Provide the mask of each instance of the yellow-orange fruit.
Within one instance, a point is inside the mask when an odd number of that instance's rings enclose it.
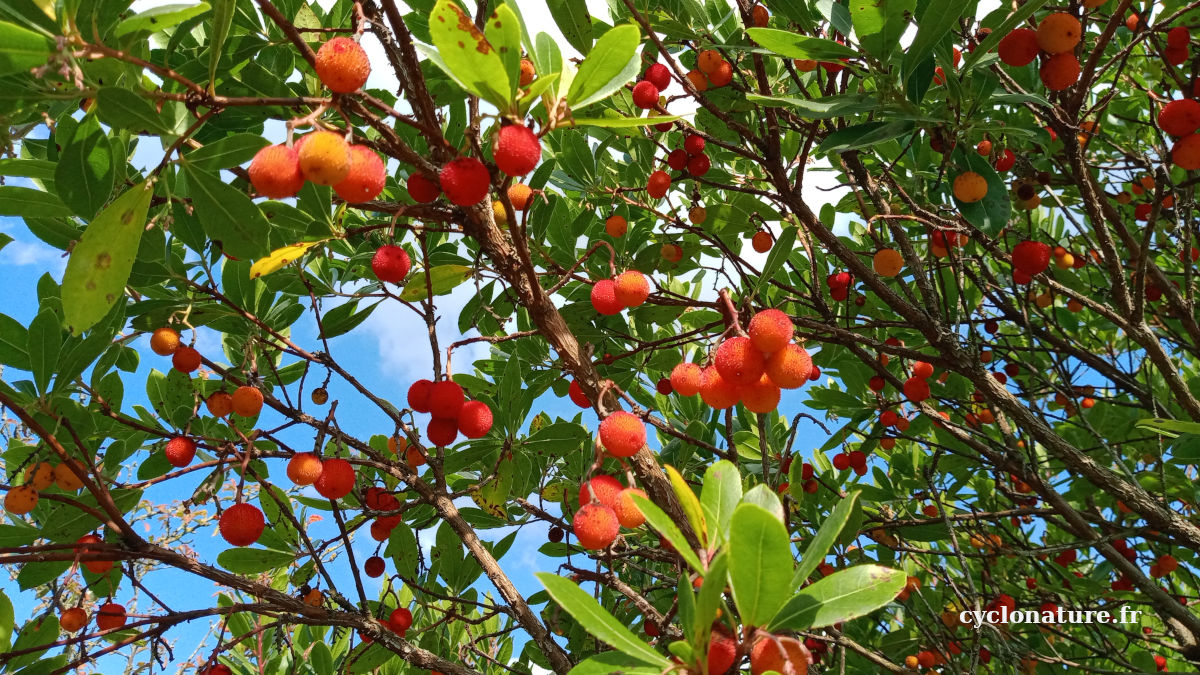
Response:
[[[703,92],[707,90],[708,86],[708,81],[705,75],[698,70],[691,70],[685,75],[691,85],[699,92]]]
[[[787,314],[777,309],[768,309],[757,313],[752,318],[747,330],[751,344],[760,351],[769,354],[784,348],[792,339],[794,332],[794,324]]]
[[[386,170],[383,160],[371,148],[361,145],[350,145],[350,169],[345,178],[333,185],[334,192],[344,201],[351,204],[363,203],[375,199],[382,191],[386,182]]]
[[[1040,66],[1039,73],[1041,80],[1048,90],[1055,91],[1061,91],[1067,89],[1078,81],[1081,71],[1078,59],[1072,52],[1063,52],[1052,56]]]
[[[259,150],[253,159],[248,170],[250,181],[258,194],[273,199],[280,199],[294,196],[304,185],[304,176],[300,170],[298,153],[295,149],[281,144],[267,146]]]
[[[699,392],[704,403],[715,409],[725,409],[737,404],[740,400],[740,392],[738,386],[724,379],[715,367],[711,366],[701,370]]]
[[[527,87],[534,79],[536,75],[536,71],[533,63],[528,59],[522,59],[520,63],[520,68],[519,87]]]
[[[626,411],[616,411],[604,419],[599,426],[599,435],[601,443],[609,454],[618,457],[630,457],[637,453],[646,443],[647,436],[644,422],[636,416]]]
[[[960,201],[967,203],[971,203],[979,201],[986,195],[988,187],[986,180],[983,176],[975,172],[969,171],[958,175],[954,180],[953,185],[953,191],[956,198]]]
[[[206,400],[206,407],[211,415],[220,418],[229,415],[233,410],[233,400],[231,395],[226,392],[218,391],[210,395]]]
[[[648,281],[642,273],[636,270],[627,270],[616,277],[614,281],[614,291],[616,300],[626,307],[631,308],[640,306],[644,304],[650,292],[650,286]]]
[[[234,391],[231,398],[233,412],[243,417],[252,417],[260,413],[263,405],[263,396],[261,391],[255,387],[249,386],[241,386]]]
[[[40,462],[27,468],[26,473],[26,484],[30,485],[36,490],[41,491],[49,488],[54,482],[54,475],[53,466],[48,462]]]
[[[615,477],[605,474],[599,474],[581,484],[577,504],[582,505],[595,502],[615,508],[620,493],[625,488]]]
[[[26,514],[33,510],[36,506],[38,501],[38,493],[31,485],[21,485],[10,489],[6,494],[4,501],[4,509],[9,513],[15,515],[21,515]]]
[[[675,263],[679,262],[682,258],[683,254],[682,248],[676,244],[664,244],[660,250],[661,257],[668,262]]]
[[[331,186],[338,183],[348,176],[351,166],[351,148],[340,134],[330,131],[318,131],[303,138],[299,150],[299,164],[304,177],[311,182],[321,185]]]
[[[356,473],[352,465],[344,459],[338,458],[331,458],[323,461],[321,474],[314,483],[317,492],[328,499],[338,500],[350,493],[356,481]]]
[[[708,74],[709,81],[713,86],[718,88],[726,86],[732,81],[733,73],[732,65],[728,61],[722,60],[716,67],[713,72]]]
[[[348,37],[336,37],[322,44],[316,55],[315,70],[322,83],[332,91],[338,93],[349,93],[357,91],[364,85],[371,71],[369,59],[365,51],[359,43]]]
[[[622,526],[631,529],[636,528],[645,522],[645,516],[631,498],[635,495],[643,497],[647,496],[643,490],[636,488],[624,488],[618,495],[613,507],[619,522]]]
[[[765,365],[765,371],[773,383],[782,388],[789,389],[797,388],[807,382],[812,371],[811,357],[803,347],[793,343],[788,345],[783,349],[771,355]]]
[[[812,662],[812,656],[808,649],[797,638],[768,636],[760,639],[755,643],[751,651],[750,660],[752,675],[762,675],[768,671],[801,675],[807,673],[808,667]]]
[[[579,543],[587,549],[596,550],[607,548],[616,538],[619,533],[619,521],[613,508],[602,504],[589,503],[584,505],[576,512],[572,525]]]
[[[163,327],[155,330],[151,336],[150,343],[152,351],[161,356],[166,356],[171,355],[177,350],[180,345],[180,336],[178,332],[171,328],[167,327]]]
[[[873,257],[873,268],[876,274],[886,277],[892,277],[898,275],[903,268],[904,264],[903,256],[898,250],[888,248],[877,251]]]
[[[1065,12],[1058,12],[1046,16],[1038,25],[1036,35],[1039,48],[1043,51],[1050,54],[1058,54],[1072,50],[1080,42],[1082,34],[1081,24],[1077,18]]]
[[[707,218],[707,212],[705,208],[701,206],[695,206],[690,209],[689,210],[688,214],[690,222],[698,225],[704,223]]]
[[[810,72],[815,70],[818,66],[818,61],[811,59],[801,59],[797,58],[792,61],[796,69],[801,72]]]
[[[319,478],[322,472],[322,462],[315,454],[307,453],[296,453],[289,461],[286,471],[288,478],[295,484],[301,486],[311,485]]]
[[[765,359],[761,351],[755,347],[750,338],[740,336],[725,340],[717,349],[713,363],[723,379],[736,386],[751,384],[757,382],[763,373],[765,365]]]
[[[711,75],[712,73],[724,59],[718,50],[712,49],[707,49],[700,52],[697,58],[697,67],[704,75]]]
[[[72,469],[70,464],[65,462],[55,466],[53,470],[55,485],[66,492],[74,492],[83,487],[83,482],[75,473]]]
[[[702,370],[698,364],[687,362],[683,362],[674,367],[670,375],[670,381],[674,392],[682,396],[693,396],[700,391]]]
[[[533,191],[529,186],[523,183],[514,183],[507,189],[507,195],[513,207],[517,211],[524,211],[531,205],[533,197]]]
[[[415,446],[410,446],[406,451],[405,455],[407,463],[414,468],[422,466],[426,463],[426,459],[419,448]]]
[[[764,374],[758,382],[740,388],[741,401],[748,411],[763,414],[769,413],[777,409],[781,396],[781,389],[772,382],[768,376]]]

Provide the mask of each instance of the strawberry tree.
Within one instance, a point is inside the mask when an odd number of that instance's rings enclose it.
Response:
[[[535,2],[223,0],[132,7],[130,0],[0,2],[0,111],[6,123],[0,206],[10,240],[66,259],[30,278],[8,245],[0,333],[4,524],[0,524],[0,672],[399,673],[553,673],[1096,672],[1194,671],[1200,660],[1195,479],[1200,448],[1195,171],[1200,169],[1200,88],[1190,34],[1200,12],[1189,2],[964,3],[959,0],[628,0]],[[374,337],[427,369],[399,379],[362,346]]]

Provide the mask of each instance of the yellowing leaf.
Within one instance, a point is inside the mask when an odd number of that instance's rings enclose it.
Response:
[[[277,271],[288,264],[295,261],[312,248],[322,243],[323,241],[302,242],[285,246],[272,251],[268,256],[255,262],[250,269],[250,278],[255,279]]]

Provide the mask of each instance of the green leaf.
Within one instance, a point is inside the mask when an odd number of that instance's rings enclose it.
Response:
[[[792,252],[797,235],[797,227],[786,226],[782,229],[779,237],[772,246],[765,263],[762,272],[755,281],[754,289],[752,294],[757,295],[765,281],[773,279]]]
[[[551,16],[554,20],[560,31],[569,44],[585,56],[589,54],[593,43],[593,34],[590,14],[585,0],[547,0],[547,5]]]
[[[1200,434],[1200,423],[1180,421],[1160,418],[1149,418],[1140,420],[1135,423],[1135,427],[1150,430],[1172,438],[1176,437],[1181,434]]]
[[[435,63],[464,89],[488,101],[501,110],[508,110],[511,100],[511,86],[500,55],[466,13],[452,0],[438,0],[429,18],[431,38],[439,56]]]
[[[425,299],[429,296],[426,283],[426,276],[430,279],[434,296],[447,294],[459,285],[471,278],[473,271],[471,267],[460,265],[441,265],[430,269],[428,275],[424,272],[413,273],[399,296],[402,300],[413,302]]]
[[[550,573],[540,572],[535,574],[542,583],[551,597],[586,630],[598,639],[639,662],[660,668],[666,668],[669,664],[668,660],[636,637],[633,633],[607,611],[593,598],[571,581]]]
[[[41,309],[29,326],[27,350],[34,379],[39,391],[46,392],[50,381],[56,370],[62,341],[62,333],[58,318],[51,309]]]
[[[13,652],[45,645],[49,646],[59,635],[60,629],[57,617],[51,614],[47,614],[38,618],[29,620],[21,629],[12,647]],[[6,672],[15,672],[21,668],[37,661],[47,650],[40,650],[8,659],[5,663]]]
[[[961,215],[968,221],[985,232],[994,235],[998,233],[1007,225],[1011,211],[1009,192],[1004,180],[998,175],[987,158],[980,155],[972,149],[965,150],[960,147],[955,149],[955,157],[962,171],[970,170],[983,176],[987,183],[987,193],[981,200],[971,203],[962,202],[955,196],[954,201]],[[952,181],[953,177],[946,177]]]
[[[1021,5],[1017,10],[1010,15],[985,38],[975,49],[965,55],[962,70],[964,74],[982,57],[995,49],[999,42],[1015,28],[1024,22],[1044,5],[1048,0],[1030,0]]]
[[[625,117],[617,116],[592,118],[582,117],[569,119],[565,124],[558,125],[562,127],[572,127],[593,126],[603,128],[621,129],[642,127],[681,119],[681,116],[674,115],[668,116],[664,115],[655,117]]]
[[[416,574],[419,549],[415,535],[406,523],[399,523],[392,531],[385,551],[393,560],[397,573],[404,578],[411,578]]]
[[[963,11],[967,9],[967,4],[959,0],[930,0],[919,19],[917,31],[911,44],[905,51],[903,66],[906,81],[914,73],[919,65],[932,54],[934,49],[957,23]]]
[[[327,339],[344,334],[356,327],[369,317],[379,303],[372,304],[362,311],[358,311],[358,300],[337,306],[325,313],[322,319],[322,330],[320,334],[320,338]]]
[[[54,194],[31,188],[15,186],[0,186],[0,216],[11,216],[41,218],[69,217],[75,213]]]
[[[844,58],[855,58],[859,56],[859,52],[835,41],[805,36],[784,30],[765,28],[751,28],[746,31],[751,39],[764,48],[782,56],[795,59],[823,60],[827,61]]]
[[[632,498],[645,517],[648,524],[670,542],[678,554],[698,573],[703,573],[705,568],[682,533],[669,516],[653,502],[646,498],[635,494]]]
[[[118,37],[142,31],[157,32],[173,27],[189,19],[209,11],[209,5],[203,1],[196,4],[173,4],[154,7],[131,16],[117,25],[113,34]]]
[[[637,76],[639,63],[636,52],[640,42],[640,30],[632,24],[624,24],[611,29],[601,37],[581,64],[567,94],[567,102],[572,108],[581,109],[592,103],[606,98]]]
[[[845,94],[812,99],[766,96],[755,94],[747,94],[746,100],[769,107],[786,107],[799,117],[814,119],[826,119],[839,118],[874,111],[880,107],[878,96]]]
[[[875,565],[859,565],[835,573],[799,590],[777,615],[769,627],[770,631],[785,630],[805,631],[824,627],[868,614],[889,603],[901,592],[906,582],[906,575],[903,571]]]
[[[10,599],[6,595],[3,590],[0,590],[0,650],[7,651],[11,638],[15,623],[14,609]]]
[[[246,575],[263,573],[283,567],[291,563],[295,558],[295,553],[262,548],[236,547],[221,552],[217,558],[217,562],[220,566],[233,573]]]
[[[911,120],[894,120],[892,121],[872,121],[840,129],[829,134],[818,146],[817,152],[823,154],[827,153],[844,152],[851,150],[865,148],[906,135],[912,131],[915,125]]]
[[[699,592],[697,596],[693,630],[694,635],[704,635],[710,628],[718,610],[721,605],[727,582],[729,555],[723,550],[711,560]]]
[[[661,668],[648,666],[641,661],[627,656],[619,652],[607,651],[590,657],[579,663],[570,670],[568,675],[611,675],[616,672],[625,675],[659,675]]]
[[[7,22],[0,22],[0,76],[26,72],[47,63],[53,48],[53,43],[47,36]]]
[[[209,72],[210,90],[213,88],[211,83],[215,80],[223,50],[224,44],[228,36],[232,23],[236,7],[236,0],[213,0],[213,17],[211,25],[211,34],[207,48],[209,53]]]
[[[217,175],[184,162],[182,166],[196,213],[208,237],[215,242],[220,242],[222,251],[240,260],[251,260],[269,253],[268,234],[270,226],[260,210],[245,193],[223,182]]]
[[[520,77],[521,43],[522,28],[520,20],[508,3],[498,5],[485,24],[485,37],[500,56],[509,85],[507,100],[511,101],[517,98]]]
[[[855,491],[839,501],[828,517],[822,524],[817,533],[810,541],[801,558],[795,574],[792,579],[790,589],[798,589],[806,581],[808,577],[824,560],[832,546],[838,539],[840,534],[853,512],[861,492]]]
[[[106,207],[89,225],[71,253],[63,276],[62,291],[63,309],[68,330],[74,335],[78,335],[100,321],[123,295],[138,249],[146,221],[153,190],[151,186],[144,182],[127,190]]]
[[[717,534],[716,541],[724,541],[732,515],[742,497],[742,488],[740,475],[736,466],[727,460],[721,460],[706,468],[701,494],[701,501],[706,511],[715,520],[710,524],[710,533],[714,527]]]
[[[55,173],[55,185],[57,194],[77,215],[86,220],[90,220],[111,196],[115,181],[116,169],[112,147],[96,116],[88,114],[81,122],[60,156]]]
[[[886,62],[900,42],[900,38],[908,25],[909,17],[916,7],[916,0],[849,0],[849,10],[857,39],[865,51],[882,61]]]
[[[729,576],[732,593],[743,623],[749,626],[766,626],[783,605],[788,596],[781,591],[789,583],[793,573],[793,567],[790,541],[785,525],[770,512],[755,504],[742,504],[734,512],[731,522],[729,551]]]
[[[758,484],[745,493],[742,499],[742,503],[747,504],[753,504],[759,506],[764,509],[782,523],[785,519],[785,514],[782,503],[778,495],[765,484]]]
[[[673,466],[665,465],[664,468],[672,485],[674,491],[693,531],[699,538],[702,546],[707,546],[708,538],[707,527],[700,502],[683,477]]]
[[[97,94],[97,111],[100,121],[112,127],[152,135],[163,135],[167,133],[167,129],[161,117],[150,102],[130,90],[119,87],[111,86],[101,88]]]
[[[201,169],[212,170],[227,168],[239,165],[251,160],[259,150],[269,144],[267,140],[257,134],[239,133],[222,138],[190,152],[185,156],[186,160]]]

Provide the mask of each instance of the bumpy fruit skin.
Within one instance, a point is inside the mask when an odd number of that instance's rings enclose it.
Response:
[[[351,165],[351,154],[349,146],[340,134],[330,131],[319,131],[303,137],[303,142],[299,147],[299,164],[304,177],[311,182],[321,185],[331,186],[345,179],[349,173]]]
[[[534,132],[524,125],[514,124],[500,128],[493,149],[493,157],[499,169],[510,176],[523,176],[533,171],[541,157],[540,142]]]
[[[172,356],[172,364],[175,369],[185,373],[190,373],[198,369],[201,364],[201,356],[199,352],[193,348],[185,345],[180,345]]]
[[[591,289],[590,297],[591,303],[596,312],[606,316],[619,314],[625,306],[616,298],[616,285],[614,281],[609,279],[605,279],[596,282]]]
[[[432,384],[429,396],[429,412],[436,418],[455,420],[465,401],[463,388],[452,380],[442,380]]]
[[[457,420],[458,430],[469,439],[475,439],[483,437],[491,430],[493,423],[493,414],[490,408],[484,403],[480,401],[467,401],[462,406],[459,412]]]
[[[694,176],[703,176],[711,169],[711,161],[706,154],[699,154],[690,157],[687,163],[687,169],[688,173]]]
[[[689,397],[700,392],[702,369],[696,363],[684,362],[677,365],[671,372],[670,379],[674,392],[682,396]]]
[[[631,498],[636,495],[646,498],[646,494],[643,490],[636,488],[626,488],[620,492],[613,507],[619,522],[623,526],[630,529],[637,528],[645,522],[645,516]]]
[[[674,170],[679,171],[684,170],[690,157],[684,149],[678,148],[669,153],[666,161],[669,167]]]
[[[61,629],[69,633],[75,633],[84,627],[88,621],[88,617],[85,611],[81,607],[68,608],[63,612],[59,620]]]
[[[407,401],[410,408],[417,412],[426,413],[430,413],[429,400],[433,385],[433,381],[422,379],[414,382],[410,387],[407,394]]]
[[[1171,151],[1171,159],[1173,164],[1185,170],[1193,170],[1200,169],[1200,134],[1192,134],[1184,137],[1175,143]]]
[[[987,193],[988,188],[986,180],[982,175],[972,171],[968,171],[956,176],[953,182],[953,191],[956,198],[960,201],[966,203],[973,203],[981,200]]]
[[[918,377],[911,377],[903,384],[903,390],[906,397],[912,402],[917,403],[930,398],[930,388],[928,383],[925,379]]]
[[[656,63],[648,67],[644,74],[644,79],[652,83],[660,93],[665,90],[670,86],[672,79],[669,69],[664,64]]]
[[[619,215],[614,215],[606,219],[605,226],[606,234],[612,237],[617,238],[624,236],[627,232],[628,224],[627,219]]]
[[[1011,170],[1015,164],[1016,160],[1015,154],[1011,150],[1006,148],[1001,154],[993,163],[993,167],[999,172],[1006,172]]]
[[[568,389],[568,394],[571,401],[581,408],[590,408],[591,404],[578,381],[572,380]]]
[[[427,427],[426,436],[430,443],[438,447],[448,447],[454,443],[458,435],[457,418],[442,418],[434,417]]]
[[[231,400],[234,414],[244,417],[253,417],[257,415],[261,412],[263,405],[263,394],[258,388],[250,386],[240,386],[233,392]]]
[[[299,486],[306,486],[315,483],[321,475],[323,466],[320,459],[314,454],[305,452],[294,455],[289,461],[286,471],[288,478],[295,484]]]
[[[340,499],[350,493],[356,481],[356,474],[352,465],[343,458],[330,458],[323,461],[321,473],[313,484],[317,492],[327,499],[334,500]]]
[[[660,92],[658,88],[651,82],[647,80],[642,80],[635,85],[632,92],[632,98],[634,103],[638,108],[645,109],[653,108],[658,104]]]
[[[723,632],[714,630],[711,636],[707,657],[709,675],[721,675],[732,667],[736,659],[737,646],[735,640]]]
[[[180,436],[170,439],[167,443],[164,450],[166,458],[171,465],[178,468],[187,466],[194,458],[196,451],[196,444],[189,438]]]
[[[1058,54],[1072,50],[1080,42],[1082,34],[1081,24],[1077,18],[1065,12],[1057,12],[1047,16],[1039,23],[1036,33],[1036,38],[1039,48],[1049,54]]]
[[[228,416],[233,410],[233,404],[232,397],[228,392],[218,391],[210,395],[206,400],[206,407],[210,414],[216,417],[220,418]]]
[[[305,178],[300,169],[298,153],[293,149],[281,144],[264,147],[257,152],[248,170],[250,180],[257,193],[272,199],[281,199],[294,196],[303,186]]]
[[[411,626],[413,621],[412,615],[410,610],[404,607],[393,610],[390,614],[388,624],[392,631],[403,636]]]
[[[1032,241],[1022,241],[1012,248],[1012,263],[1014,267],[1029,276],[1034,276],[1046,270],[1049,266],[1051,250],[1048,244]]]
[[[600,550],[608,547],[617,537],[620,525],[615,512],[611,507],[601,504],[585,504],[576,512],[572,525],[576,536],[580,544],[589,550]]]
[[[614,287],[615,299],[624,306],[629,308],[641,306],[649,296],[650,290],[649,282],[641,272],[634,270],[629,270],[618,275],[614,281]]]
[[[740,399],[740,393],[736,385],[724,379],[716,368],[711,366],[702,370],[701,375],[699,392],[704,403],[715,409],[725,409],[737,404]]]
[[[670,187],[671,183],[671,178],[667,173],[660,170],[656,170],[650,174],[647,184],[647,192],[649,196],[655,199],[661,199],[666,193]]]
[[[732,81],[733,75],[733,70],[732,66],[728,61],[722,60],[713,71],[707,74],[709,81],[714,88],[718,88],[726,86]],[[840,71],[845,66],[837,65],[836,71],[830,71],[830,64],[822,63],[827,71],[834,72]]]
[[[315,70],[322,83],[332,91],[338,93],[353,93],[364,85],[371,71],[369,59],[364,49],[355,41],[347,37],[336,37],[322,44],[316,55]]]
[[[470,157],[461,157],[450,161],[444,165],[439,175],[441,186],[447,198],[456,205],[465,207],[476,204],[487,196],[490,186],[490,176],[486,167],[477,159]]]
[[[625,488],[615,477],[605,474],[599,474],[581,484],[578,504],[581,506],[595,502],[612,507],[616,507],[620,494]]]
[[[1017,67],[1024,66],[1032,62],[1037,57],[1039,50],[1037,34],[1034,30],[1026,28],[1017,28],[1004,37],[998,44],[997,51],[1001,61],[1007,65]]]
[[[750,339],[754,347],[760,351],[769,354],[784,348],[791,340],[794,333],[794,325],[791,319],[783,312],[777,309],[769,309],[756,313],[752,318],[747,330]]]
[[[418,203],[433,203],[441,194],[441,188],[436,182],[418,173],[414,173],[409,176],[406,182],[406,188],[411,198]]]
[[[714,364],[723,379],[737,386],[752,384],[757,382],[764,372],[765,360],[761,351],[756,348],[750,338],[740,336],[725,340],[718,348],[715,355]]]
[[[781,389],[772,382],[768,376],[764,374],[758,382],[740,388],[741,402],[749,412],[764,414],[774,411],[778,406],[781,396]]]
[[[178,332],[171,328],[167,327],[162,327],[154,331],[151,336],[150,343],[152,351],[161,356],[166,356],[171,355],[180,347],[180,337]]]
[[[637,453],[646,443],[646,433],[645,424],[637,416],[625,411],[617,411],[605,418],[599,425],[599,434],[601,442],[609,454],[618,457],[630,457]]]
[[[525,211],[532,204],[533,198],[533,191],[529,186],[523,183],[514,183],[507,189],[507,195],[513,207],[517,211]]]
[[[1200,126],[1200,101],[1186,98],[1171,101],[1164,105],[1160,111],[1157,119],[1159,128],[1164,132],[1172,136],[1179,137],[1194,133]]]
[[[1049,91],[1061,91],[1070,87],[1078,81],[1081,70],[1078,59],[1072,52],[1063,52],[1052,56],[1042,64],[1038,72],[1042,82]]]
[[[772,354],[765,364],[765,371],[775,385],[785,389],[791,389],[798,388],[811,379],[815,370],[812,365],[811,358],[805,349],[798,345],[791,343],[781,350]]]
[[[519,86],[523,88],[532,83],[536,75],[536,70],[534,64],[528,59],[522,59],[520,63],[520,67]]]
[[[223,664],[214,664],[198,672],[198,675],[232,675],[232,670],[227,666]],[[314,589],[313,592],[320,596],[320,591]],[[308,598],[306,595],[305,602],[312,605],[314,603],[308,603]],[[315,605],[320,606],[319,602]]]
[[[247,503],[237,503],[224,510],[219,520],[219,530],[223,538],[230,544],[234,546],[248,546],[256,542],[261,535],[265,527],[265,521],[262,512],[256,507]]]
[[[812,655],[802,642],[794,638],[788,637],[762,637],[754,646],[751,651],[750,659],[752,675],[762,675],[768,671],[775,671],[782,674],[801,675],[806,675],[809,666],[812,662]],[[791,670],[785,670],[785,663],[790,666]]]
[[[35,508],[39,498],[36,490],[30,485],[21,485],[10,489],[5,495],[4,502],[4,509],[9,513],[15,515],[20,515],[27,514]]]
[[[375,199],[384,189],[386,181],[386,168],[380,156],[368,147],[360,145],[352,145],[350,148],[351,160],[349,172],[344,179],[333,185],[334,192],[344,201],[351,204],[363,203]]]
[[[398,284],[406,277],[411,268],[411,259],[403,247],[397,245],[389,244],[380,247],[373,256],[371,262],[372,273],[381,281]]]
[[[119,628],[125,625],[127,618],[125,608],[119,604],[109,602],[100,606],[96,612],[96,625],[100,630],[105,631]]]
[[[53,466],[47,462],[40,462],[27,468],[26,473],[26,484],[30,485],[36,490],[41,491],[49,488],[54,482]]]

